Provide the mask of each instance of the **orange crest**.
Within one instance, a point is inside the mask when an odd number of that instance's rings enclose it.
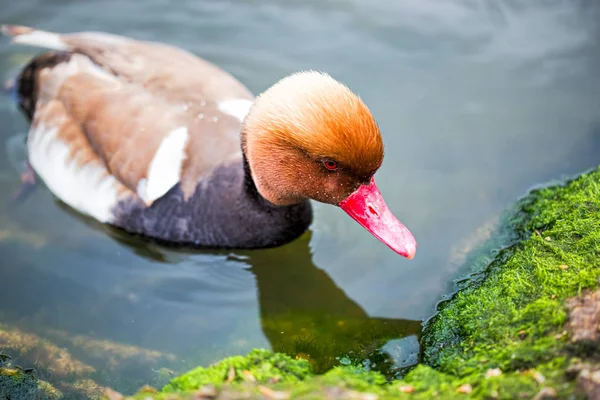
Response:
[[[349,88],[323,73],[309,71],[291,75],[281,80],[258,97],[244,123],[244,142],[255,141],[274,148],[293,145],[316,159],[325,158],[335,160],[340,166],[358,176],[370,176],[380,167],[383,160],[384,148],[379,128],[367,106]]]

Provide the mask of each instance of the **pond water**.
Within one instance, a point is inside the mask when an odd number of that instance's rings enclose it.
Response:
[[[178,45],[226,68],[257,94],[292,71],[312,68],[327,71],[359,93],[374,113],[384,133],[387,155],[376,180],[389,206],[412,231],[420,244],[415,260],[408,261],[389,250],[336,208],[315,203],[315,220],[309,232],[295,242],[277,249],[240,252],[183,252],[152,245],[83,218],[55,200],[43,185],[18,207],[9,205],[10,196],[18,189],[26,123],[7,95],[0,96],[0,220],[0,332],[17,329],[49,340],[94,368],[93,379],[127,392],[144,383],[163,382],[166,369],[178,371],[262,346],[313,359],[321,369],[336,362],[335,355],[358,354],[376,365],[375,349],[381,349],[397,368],[415,362],[421,321],[431,315],[442,295],[452,290],[451,281],[461,275],[462,256],[482,237],[500,213],[533,186],[581,172],[600,162],[600,3],[594,1],[360,0],[181,0],[101,0],[0,0],[1,22],[28,25],[56,31],[100,30]],[[0,38],[0,74],[4,79],[40,50],[10,45]]]

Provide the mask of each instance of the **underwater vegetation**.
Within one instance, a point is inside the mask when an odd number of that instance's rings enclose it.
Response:
[[[120,376],[128,382],[140,380],[137,388],[147,381],[133,375],[136,371],[143,370],[144,366],[157,366],[157,370],[152,383],[156,385],[164,385],[174,376],[168,368],[158,366],[167,364],[172,360],[172,355],[118,343],[98,340],[84,336],[70,336],[61,331],[51,330],[43,333],[43,337],[16,327],[0,324],[0,400],[25,399],[100,399],[106,388],[97,382],[118,382],[112,375]],[[72,344],[71,352],[60,346],[66,343]],[[91,361],[97,366],[102,367],[101,372],[86,362]]]
[[[50,400],[62,398],[62,393],[46,382],[37,378],[33,369],[24,369],[19,366],[12,366],[12,357],[3,352],[0,352],[0,399],[18,400],[46,399]]]

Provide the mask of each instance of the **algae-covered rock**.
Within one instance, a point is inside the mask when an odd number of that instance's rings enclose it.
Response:
[[[16,326],[0,323],[0,352],[4,351],[14,357],[15,362],[26,367],[35,368],[39,377],[50,382],[63,393],[66,399],[96,399],[103,395],[106,382],[134,389],[145,383],[162,386],[172,379],[175,373],[167,367],[172,365],[176,359],[174,355],[130,345],[81,335],[72,335],[60,330],[38,328],[34,334]]]
[[[10,327],[0,323],[0,349],[15,355],[19,355],[19,358],[34,361],[36,366],[42,366],[56,379],[64,379],[74,376],[86,376],[96,370],[94,368],[76,359],[66,350],[57,346],[53,343],[40,337],[35,334],[22,331],[14,327]]]
[[[53,400],[62,398],[62,393],[47,382],[38,379],[33,370],[24,370],[19,367],[10,367],[10,357],[4,353],[0,353],[0,399],[15,400]]]
[[[590,355],[580,346],[572,346],[565,330],[568,317],[567,300],[579,294],[582,289],[597,287],[600,274],[600,171],[594,171],[564,185],[537,190],[519,202],[516,211],[507,217],[502,230],[510,230],[518,242],[497,254],[492,263],[483,271],[470,280],[447,302],[440,307],[440,312],[426,327],[422,341],[425,363],[457,379],[472,381],[472,397],[507,397],[511,395],[534,397],[545,386],[556,390],[558,396],[565,396],[576,392],[575,385],[567,376],[568,360],[574,357]],[[487,371],[497,368],[504,372],[496,377],[486,377]]]
[[[176,361],[175,355],[147,349],[127,344],[123,344],[107,340],[102,340],[83,335],[70,335],[66,332],[57,330],[45,330],[44,335],[55,342],[68,343],[70,348],[80,351],[87,358],[101,363],[105,369],[116,369],[126,362],[131,364],[148,365],[154,367],[167,363]]]

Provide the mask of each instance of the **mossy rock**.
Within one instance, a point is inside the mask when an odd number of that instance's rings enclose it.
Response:
[[[491,381],[481,379],[489,369],[500,368],[506,377],[535,369],[545,377],[543,384],[555,388],[560,396],[575,392],[574,383],[567,378],[566,370],[572,357],[589,357],[590,351],[570,340],[568,332],[564,330],[568,315],[567,299],[580,295],[585,288],[597,288],[600,276],[600,171],[595,170],[564,185],[537,190],[519,202],[517,210],[508,217],[503,230],[510,229],[519,240],[515,244],[499,253],[487,269],[458,291],[451,300],[442,305],[439,313],[426,327],[422,342],[425,363],[440,371],[459,378],[472,377],[483,394],[488,395],[499,388],[486,389]],[[532,395],[540,388],[531,373],[530,378],[510,384],[520,389],[523,396]]]
[[[243,398],[277,399],[296,398],[429,399],[435,397],[446,399],[586,398],[594,397],[594,374],[600,374],[598,367],[597,339],[580,342],[572,327],[575,314],[566,326],[575,303],[589,306],[589,298],[600,299],[600,294],[587,297],[579,303],[568,300],[597,289],[600,276],[600,170],[595,170],[563,185],[537,190],[520,201],[514,211],[508,214],[490,241],[467,257],[466,265],[473,273],[469,278],[461,281],[457,292],[440,306],[438,314],[427,323],[422,340],[423,362],[400,380],[389,382],[380,374],[355,366],[339,366],[322,375],[314,375],[308,362],[265,350],[255,350],[247,356],[228,358],[208,368],[198,368],[173,380],[161,392],[137,394],[137,398],[173,399],[202,398],[220,399]],[[498,244],[503,241],[512,243],[499,251]]]

